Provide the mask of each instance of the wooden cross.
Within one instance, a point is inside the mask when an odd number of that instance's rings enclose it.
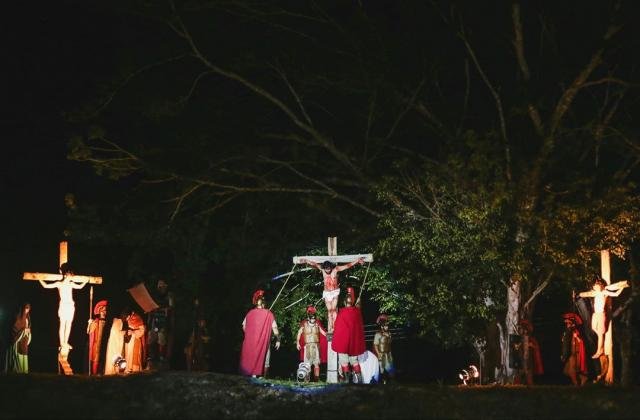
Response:
[[[612,384],[614,380],[613,359],[613,341],[612,320],[608,320],[608,326],[606,334],[605,332],[604,349],[604,357],[600,357],[601,367],[607,372],[600,372],[604,377],[605,383]],[[601,278],[606,281],[607,285],[611,285],[610,255],[608,250],[601,250]]]
[[[352,262],[357,260],[361,257],[363,257],[365,262],[373,262],[373,254],[364,254],[342,255],[337,255],[337,237],[328,237],[328,255],[324,256],[293,256],[293,264],[299,264],[300,260],[304,259],[318,263],[322,263],[325,261],[329,261],[335,264]]]
[[[34,280],[55,281],[60,280],[61,276],[59,272],[54,274],[50,273],[30,272],[25,272],[23,275],[23,280]],[[91,284],[102,284],[102,277],[96,276],[88,276],[75,274],[72,276],[68,276],[72,281],[83,282],[86,280]],[[61,241],[59,248],[59,267],[68,261],[68,241]]]
[[[337,254],[337,237],[328,237],[328,255],[324,256],[293,256],[293,264],[299,264],[301,260],[305,259],[320,264],[327,260],[334,264],[343,263],[348,263],[356,261],[361,258],[363,258],[365,262],[373,263],[373,254],[338,255]],[[327,338],[328,339],[327,370],[327,383],[338,383],[338,356],[336,352],[332,350],[330,333]]]
[[[64,277],[73,282],[95,284],[102,284],[102,277],[96,276],[90,276],[71,274],[63,275],[59,272],[54,274],[52,273],[26,272],[23,275],[23,280],[40,281],[60,281]],[[71,375],[73,372],[68,362],[68,358],[69,348],[67,347],[61,341],[58,357],[59,367],[61,368],[65,375]],[[59,267],[68,262],[68,243],[65,241],[61,241],[59,248]],[[91,317],[91,307],[92,303],[90,302],[89,313]],[[90,294],[92,298],[93,290],[91,287]],[[69,325],[73,318],[70,318]],[[60,327],[62,332],[62,324]]]

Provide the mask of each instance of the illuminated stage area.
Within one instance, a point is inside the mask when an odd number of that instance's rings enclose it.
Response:
[[[0,390],[2,397],[2,418],[237,418],[294,418],[305,419],[330,418],[334,419],[411,418],[636,418],[640,405],[637,388],[544,386],[452,386],[395,384],[391,385],[317,385],[319,392],[306,392],[294,381],[256,380],[240,376],[206,373],[169,372],[160,374],[137,374],[126,376],[96,377],[29,374],[24,375],[0,376]]]

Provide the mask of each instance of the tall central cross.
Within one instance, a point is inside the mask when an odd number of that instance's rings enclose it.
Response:
[[[60,301],[58,313],[60,320],[59,334],[60,338],[60,352],[58,358],[61,367],[65,375],[74,374],[67,360],[70,347],[64,338],[68,338],[72,323],[75,310],[72,293],[74,289],[82,288],[86,284],[102,284],[102,277],[94,276],[77,275],[74,273],[53,273],[25,272],[23,275],[23,280],[38,281],[46,288],[58,288],[60,295]],[[68,243],[61,240],[59,248],[59,267],[68,262]],[[91,307],[92,303],[90,302],[89,313],[91,317]],[[54,283],[43,283],[45,282],[56,282]],[[90,293],[92,297],[93,288]]]
[[[299,264],[304,260],[313,262],[319,264],[328,261],[334,264],[345,263],[351,263],[363,258],[364,262],[373,263],[373,254],[337,255],[337,237],[328,237],[328,255],[324,256],[293,256],[293,264]],[[328,339],[327,370],[327,383],[338,383],[338,354],[332,349],[331,342],[331,334],[328,334]]]
[[[604,346],[604,357],[600,357],[601,363],[601,368],[605,371],[600,374],[604,376],[605,383],[612,384],[614,380],[613,353],[613,333],[612,328],[613,324],[611,320],[608,320],[608,327],[605,335]],[[601,250],[601,277],[609,286],[611,283],[610,254],[608,250]],[[601,361],[607,361],[604,363]]]

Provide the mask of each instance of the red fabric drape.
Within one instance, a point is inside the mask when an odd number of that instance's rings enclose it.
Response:
[[[266,354],[270,344],[274,315],[268,309],[260,308],[254,308],[247,313],[245,320],[245,333],[241,351],[240,360],[239,372],[244,375],[262,375],[264,371],[264,365]]]
[[[357,356],[363,353],[366,349],[364,337],[364,330],[362,316],[360,309],[356,307],[344,307],[339,310],[335,323],[332,344],[333,350],[339,353],[345,353],[351,356]]]

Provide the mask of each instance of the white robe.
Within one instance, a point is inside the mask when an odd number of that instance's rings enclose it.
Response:
[[[377,383],[379,380],[379,362],[377,356],[367,349],[364,353],[358,356],[358,360],[360,365],[364,384]]]
[[[119,373],[116,370],[114,366],[114,362],[118,356],[125,357],[123,348],[125,331],[122,331],[123,323],[120,318],[114,318],[111,328],[108,341],[105,362],[105,375],[111,375]]]

